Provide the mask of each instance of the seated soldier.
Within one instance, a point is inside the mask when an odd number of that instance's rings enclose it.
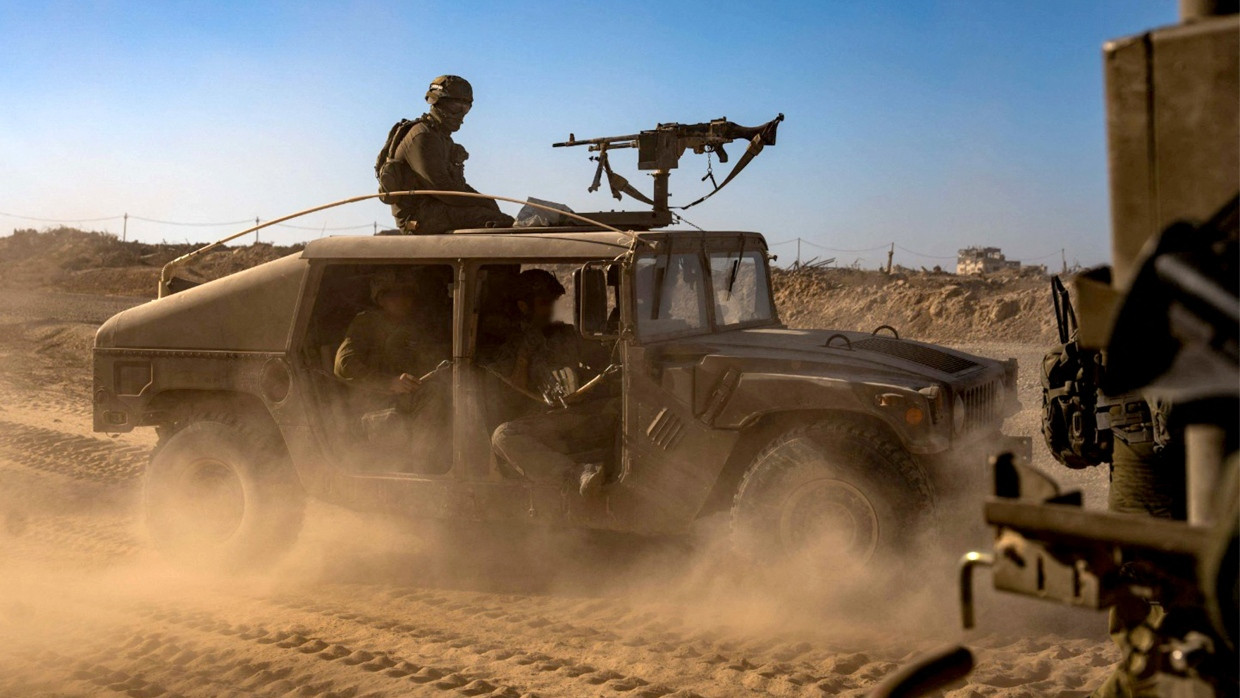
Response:
[[[334,372],[338,378],[354,388],[353,403],[363,415],[362,420],[368,440],[392,446],[412,446],[412,414],[427,413],[430,420],[445,410],[423,410],[425,403],[438,399],[431,387],[423,384],[423,378],[450,356],[450,328],[434,321],[434,297],[418,281],[434,282],[437,276],[430,269],[420,276],[410,270],[386,268],[375,273],[370,282],[370,297],[377,308],[360,312],[351,323],[336,354]]]
[[[531,481],[553,483],[573,483],[583,495],[595,493],[601,488],[605,476],[601,463],[577,463],[570,454],[612,447],[619,422],[619,402],[604,385],[563,407],[537,413],[501,424],[492,435],[492,450],[498,464],[509,466]],[[564,287],[547,271],[535,269],[522,272],[518,278],[516,297],[521,330],[506,342],[492,368],[511,386],[533,396],[541,395],[559,398],[572,394],[581,384],[578,374],[582,369],[579,338],[572,326],[553,321],[556,303],[565,293]]]

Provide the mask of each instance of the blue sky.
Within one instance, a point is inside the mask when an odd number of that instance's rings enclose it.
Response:
[[[482,192],[560,200],[582,211],[614,207],[606,193],[585,193],[594,169],[583,151],[548,147],[572,132],[579,137],[627,133],[668,121],[695,122],[723,116],[750,126],[785,112],[778,142],[725,191],[686,215],[699,226],[761,230],[774,243],[798,237],[846,251],[898,243],[897,262],[912,265],[941,263],[905,250],[949,258],[961,245],[994,244],[1026,260],[1067,248],[1069,261],[1104,262],[1109,244],[1100,47],[1105,40],[1176,21],[1173,0],[1046,2],[574,2],[348,2],[336,3],[0,2],[0,17],[0,211],[46,218],[90,218],[128,213],[162,220],[210,222],[274,216],[374,189],[373,159],[393,121],[421,113],[426,82],[440,73],[457,73],[472,80],[478,100],[457,139],[469,149],[468,178]],[[367,202],[299,220],[320,228],[391,222],[385,206]],[[180,227],[130,221],[130,236],[148,240],[206,240],[236,227]],[[687,156],[672,179],[673,204],[704,194],[705,160]],[[884,252],[824,252],[806,245],[804,252],[878,264]],[[263,239],[290,242],[320,235],[318,231],[275,229]],[[643,190],[650,184],[620,152],[612,163]],[[41,224],[0,217],[0,230]],[[92,227],[119,232],[120,222],[104,221]],[[776,248],[786,260],[793,246]]]

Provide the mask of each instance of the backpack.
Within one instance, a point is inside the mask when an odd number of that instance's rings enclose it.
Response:
[[[378,155],[375,165],[375,174],[379,184],[379,192],[405,191],[416,188],[413,173],[403,160],[394,159],[396,150],[412,128],[423,120],[419,117],[413,120],[403,119],[394,125],[390,130],[384,145]],[[380,196],[380,201],[390,205],[405,197],[395,198]]]

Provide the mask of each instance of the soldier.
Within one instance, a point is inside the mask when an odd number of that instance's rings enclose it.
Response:
[[[361,425],[367,439],[398,460],[405,460],[416,445],[429,462],[442,455],[445,410],[425,409],[427,405],[447,400],[442,386],[424,384],[420,378],[433,370],[450,355],[450,328],[432,317],[435,305],[419,281],[437,284],[442,276],[434,269],[423,269],[419,277],[392,269],[382,269],[371,278],[370,296],[377,308],[359,313],[351,323],[336,354],[334,372],[337,377],[354,388],[352,403],[361,416]]]
[[[533,481],[572,484],[584,495],[593,494],[602,486],[605,475],[601,463],[580,464],[570,454],[611,447],[619,424],[619,400],[607,395],[604,387],[600,393],[565,407],[513,420],[500,425],[492,435],[492,451],[498,463],[510,466]],[[494,368],[509,383],[520,390],[565,396],[579,387],[578,371],[581,367],[579,341],[572,326],[553,321],[555,304],[566,293],[564,288],[548,271],[535,269],[522,272],[517,280],[517,307],[521,317],[521,329],[502,347]]]
[[[464,148],[453,141],[451,134],[459,129],[472,106],[473,96],[471,85],[461,77],[446,74],[432,81],[424,99],[431,105],[429,112],[413,120],[403,120],[393,127],[377,160],[375,169],[381,192],[389,192],[422,189],[477,193],[465,182],[464,163],[468,156]],[[406,234],[441,234],[456,229],[494,226],[505,227],[513,225],[513,218],[502,213],[494,200],[457,196],[428,196],[380,197],[390,205],[400,231]]]

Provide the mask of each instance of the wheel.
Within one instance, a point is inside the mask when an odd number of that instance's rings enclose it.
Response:
[[[917,461],[879,428],[847,421],[820,423],[794,429],[779,437],[757,455],[740,482],[731,511],[733,539],[740,551],[752,560],[791,559],[810,562],[816,567],[838,570],[859,567],[878,557],[905,550],[920,532],[933,527],[935,500],[931,485]]]
[[[147,529],[157,550],[182,563],[231,570],[247,568],[274,560],[292,544],[300,530],[304,507],[304,494],[282,447],[229,421],[201,420],[191,422],[160,442],[147,470],[143,500]]]

